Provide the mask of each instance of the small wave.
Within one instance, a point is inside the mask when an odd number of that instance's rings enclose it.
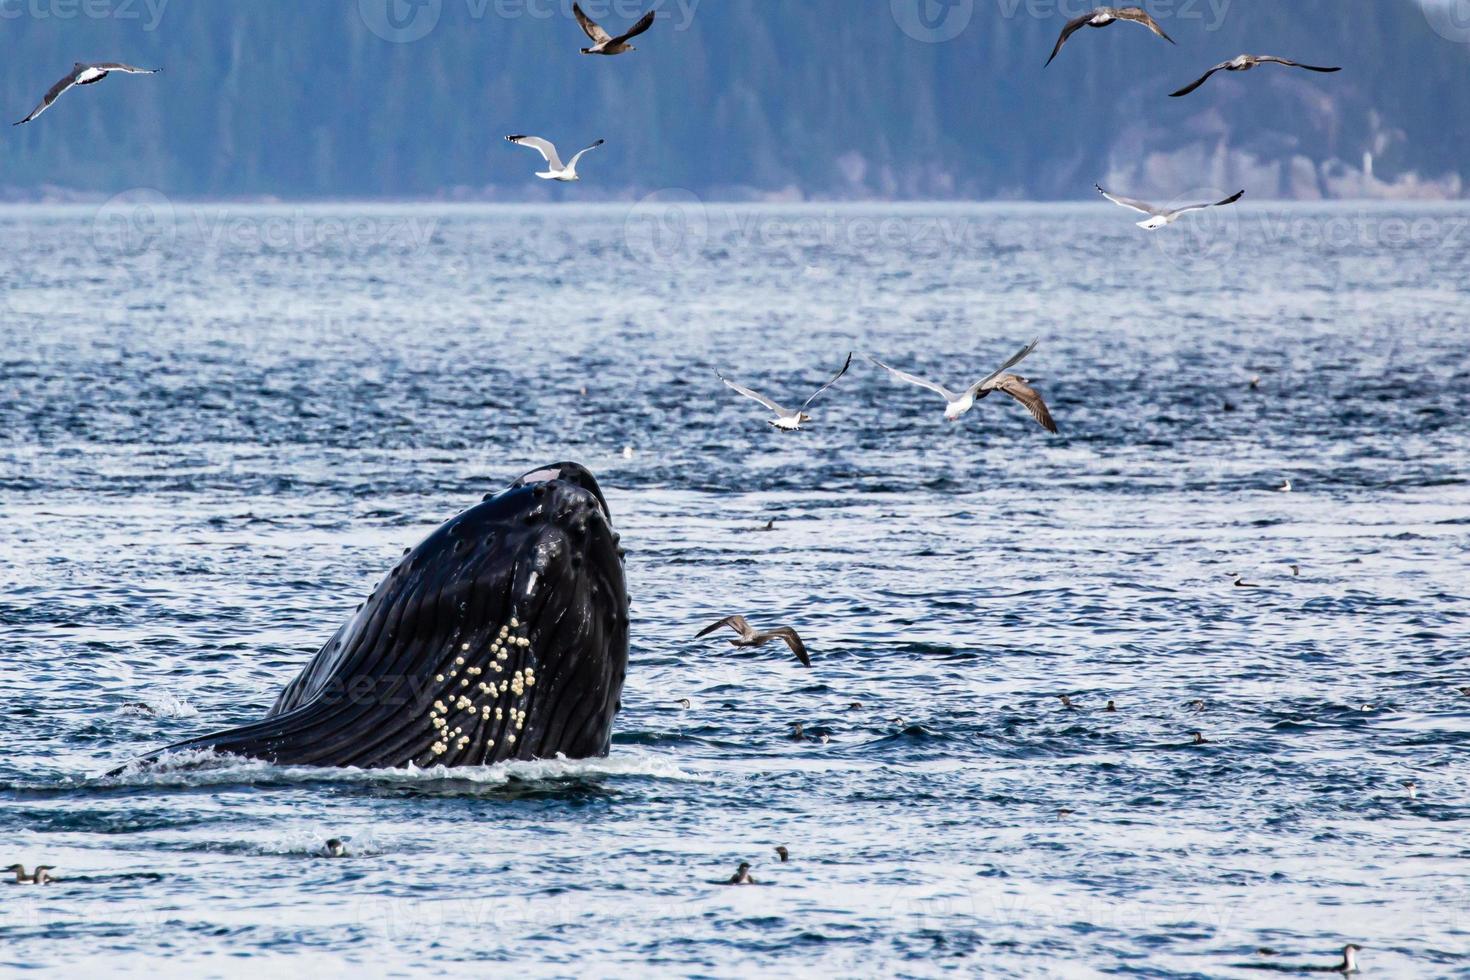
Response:
[[[593,759],[549,759],[506,762],[488,766],[370,769],[343,767],[280,766],[264,761],[220,754],[207,750],[192,750],[169,754],[145,766],[135,761],[114,776],[89,777],[87,783],[100,786],[187,787],[244,784],[370,783],[379,785],[410,787],[449,783],[491,789],[514,783],[556,782],[601,777],[644,777],[677,781],[704,782],[708,776],[686,771],[665,757],[634,751]]]
[[[160,691],[144,695],[140,701],[128,703],[122,706],[120,713],[167,718],[188,718],[198,716],[198,711],[187,699],[179,697],[167,691]]]

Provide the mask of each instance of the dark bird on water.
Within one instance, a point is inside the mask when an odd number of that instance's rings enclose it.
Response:
[[[22,864],[14,864],[4,869],[5,873],[15,873],[15,884],[34,884],[41,885],[48,884],[55,880],[47,872],[54,870],[54,866],[37,866],[33,874],[27,874]]]
[[[157,73],[159,69],[142,68],[118,62],[92,63],[76,62],[70,72],[57,82],[45,95],[40,103],[24,118],[12,125],[19,125],[30,122],[46,111],[63,94],[75,85],[89,85],[97,83],[113,72],[119,72],[133,74],[146,74]]]
[[[1076,707],[1068,695],[1064,694],[1055,695],[1060,701],[1064,708],[1068,710],[1077,710]]]
[[[741,862],[735,874],[729,879],[728,884],[734,885],[753,884],[756,883],[749,873],[751,865],[747,862]]]
[[[727,625],[740,635],[736,638],[729,641],[733,646],[745,648],[759,647],[772,640],[779,639],[785,642],[796,657],[805,667],[811,667],[811,661],[803,642],[795,630],[789,627],[779,627],[764,631],[755,630],[742,615],[731,615],[705,628],[697,634],[696,638],[703,637]]]
[[[1197,745],[1210,744],[1210,740],[1206,739],[1201,732],[1196,731],[1192,733],[1193,739],[1192,744]]]
[[[330,838],[325,843],[325,852],[328,857],[336,858],[340,858],[349,856],[348,852],[344,843],[341,839],[335,838]]]
[[[1046,64],[1048,67],[1072,35],[1083,27],[1102,28],[1119,21],[1134,22],[1146,27],[1159,37],[1171,43],[1176,43],[1145,10],[1136,6],[1117,8],[1101,5],[1090,12],[1074,18],[1065,25]]]
[[[788,849],[783,845],[777,845],[774,849],[783,863],[788,861],[789,855]]]
[[[1241,72],[1249,71],[1262,64],[1277,64],[1322,73],[1331,73],[1340,71],[1341,67],[1321,67],[1304,64],[1273,56],[1265,55],[1260,56],[1243,54],[1214,66],[1196,81],[1177,91],[1171,93],[1171,97],[1182,97],[1194,92],[1218,71]]]
[[[1104,710],[1107,712],[1117,712],[1116,706],[1114,700],[1109,699]]]

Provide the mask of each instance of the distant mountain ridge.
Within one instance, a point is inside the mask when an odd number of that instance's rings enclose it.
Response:
[[[249,4],[190,0],[29,0],[0,22],[11,43],[0,69],[0,99],[18,120],[74,60],[115,58],[164,68],[159,76],[117,78],[70,92],[35,124],[7,130],[0,194],[11,199],[90,197],[146,186],[176,197],[598,200],[679,187],[711,199],[1053,199],[1086,197],[1097,180],[1141,193],[1249,187],[1254,197],[1461,197],[1470,170],[1459,125],[1470,116],[1470,28],[1405,0],[1143,0],[1178,45],[1128,23],[1076,34],[1049,68],[1042,67],[1068,14],[1092,5],[1071,0],[587,0],[588,13],[616,28],[656,4],[660,18],[629,55],[587,58],[567,0],[252,0]],[[501,139],[508,132],[536,133],[570,146],[606,136],[608,145],[584,162],[582,185],[549,188],[531,176],[535,158]],[[1244,76],[1222,74],[1187,99],[1166,96],[1210,66],[1243,51],[1344,66],[1341,74],[1321,75],[1266,66]]]

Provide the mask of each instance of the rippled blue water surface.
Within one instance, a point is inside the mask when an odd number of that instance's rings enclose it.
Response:
[[[0,863],[55,864],[61,881],[47,888],[0,886],[0,966],[254,976],[266,971],[710,975],[1252,976],[1246,965],[1329,964],[1354,940],[1373,976],[1463,976],[1470,967],[1470,696],[1470,513],[1469,208],[1257,205],[1150,237],[1109,206],[731,208],[688,201],[590,208],[276,208],[173,204],[147,195],[98,208],[0,210],[0,644]],[[289,771],[255,763],[101,776],[158,745],[255,718],[408,546],[524,469],[566,457],[596,472],[628,549],[632,658],[610,758],[430,772]],[[993,397],[952,426],[935,395],[893,382],[864,360],[816,406],[809,431],[778,434],[715,371],[798,402],[856,349],[959,384],[981,376],[1035,335],[1043,341],[1023,369],[1045,394],[1063,431],[1049,436],[1014,403]],[[816,664],[691,638],[700,627],[732,611],[801,630]],[[720,886],[741,859],[752,861],[755,887]],[[350,860],[317,857],[330,836],[350,837]],[[826,743],[787,737],[796,720]]]

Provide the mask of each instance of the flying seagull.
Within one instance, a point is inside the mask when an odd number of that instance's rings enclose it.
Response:
[[[1116,204],[1150,216],[1147,220],[1137,222],[1138,227],[1148,230],[1157,230],[1171,224],[1182,215],[1193,211],[1234,204],[1245,195],[1244,189],[1224,200],[1212,203],[1196,204],[1174,209],[1163,208],[1141,201],[1111,194],[1098,185],[1094,186],[1108,200]]]
[[[742,615],[731,615],[705,628],[697,634],[696,638],[703,637],[727,625],[740,635],[730,641],[732,645],[739,647],[759,647],[774,639],[782,639],[805,667],[811,667],[811,660],[801,639],[794,629],[786,626],[764,631],[756,631]]]
[[[785,431],[792,431],[800,429],[801,425],[812,420],[805,410],[820,395],[835,384],[848,370],[853,356],[850,351],[843,367],[831,380],[809,397],[799,410],[791,411],[768,398],[748,388],[731,381],[718,374],[723,383],[738,393],[754,400],[776,413],[777,417],[767,422],[772,425]]]
[[[62,94],[75,85],[89,85],[100,81],[114,71],[135,74],[146,74],[157,73],[160,69],[147,69],[116,62],[100,63],[88,63],[76,62],[69,74],[58,81],[45,95],[40,103],[23,119],[12,125],[20,125],[32,121],[48,109]]]
[[[1073,19],[1064,27],[1046,64],[1048,66],[1071,36],[1084,26],[1099,28],[1108,26],[1118,21],[1129,21],[1141,24],[1163,39],[1172,43],[1176,43],[1142,8],[1134,6],[1119,8],[1100,6],[1089,12]]]
[[[1251,70],[1259,65],[1268,63],[1300,68],[1316,72],[1331,73],[1340,71],[1341,67],[1320,67],[1298,63],[1290,60],[1268,55],[1259,56],[1243,54],[1233,59],[1216,65],[1193,83],[1177,91],[1171,93],[1171,97],[1181,97],[1190,94],[1206,82],[1211,76],[1220,71],[1242,72]]]
[[[588,151],[604,144],[606,140],[600,139],[576,153],[567,164],[563,165],[555,145],[549,141],[539,137],[523,135],[507,135],[506,140],[512,143],[537,150],[547,162],[549,169],[544,172],[539,172],[535,175],[541,179],[568,182],[581,180],[576,170],[579,159]]]
[[[957,393],[944,386],[895,369],[869,355],[869,359],[898,379],[934,391],[946,399],[945,418],[953,423],[972,409],[976,401],[987,396],[993,391],[1002,391],[1023,404],[1039,424],[1055,434],[1058,430],[1041,395],[1029,386],[1029,379],[1005,372],[1030,354],[1040,339],[1033,341],[1002,365],[1000,369],[961,392]]]
[[[607,31],[586,15],[578,3],[573,3],[573,12],[581,27],[593,43],[591,47],[580,49],[583,55],[606,55],[610,56],[636,50],[633,46],[625,42],[647,31],[652,25],[655,19],[655,10],[649,10],[628,32],[616,37],[610,36]]]

